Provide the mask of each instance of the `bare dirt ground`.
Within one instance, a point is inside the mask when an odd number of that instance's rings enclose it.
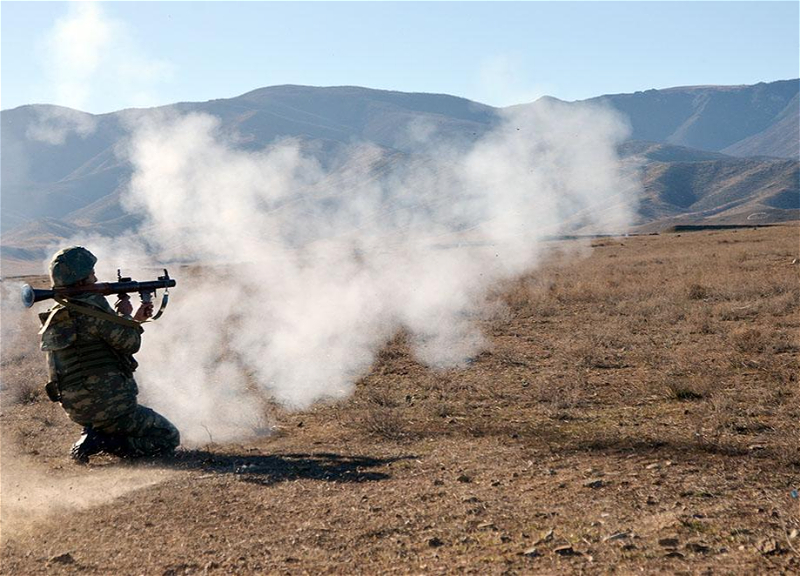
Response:
[[[595,240],[589,258],[555,261],[529,277],[500,288],[493,297],[507,304],[502,314],[483,324],[491,346],[463,370],[434,372],[414,362],[401,334],[387,346],[349,400],[299,413],[277,413],[277,433],[244,445],[213,445],[182,452],[173,461],[131,464],[100,457],[85,468],[71,464],[65,455],[79,430],[37,390],[44,377],[38,353],[3,353],[1,569],[6,574],[548,574],[800,574],[800,392],[797,379],[800,334],[800,246],[800,227],[780,227]]]

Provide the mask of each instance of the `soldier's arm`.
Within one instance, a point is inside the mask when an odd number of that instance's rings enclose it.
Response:
[[[128,294],[120,294],[119,297],[114,306],[117,313],[127,318],[142,322],[153,316],[153,302],[144,302],[140,305],[135,314],[133,314],[133,308]]]

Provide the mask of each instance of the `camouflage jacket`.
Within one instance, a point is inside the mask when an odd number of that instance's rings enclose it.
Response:
[[[46,353],[51,382],[56,382],[59,389],[78,385],[88,377],[100,374],[111,376],[118,374],[130,377],[136,365],[132,355],[140,349],[142,329],[139,325],[123,325],[113,321],[83,313],[74,309],[57,304],[39,316],[43,327],[41,334],[41,349]],[[118,316],[101,294],[85,294],[71,297],[68,301],[80,306],[94,309],[112,316]]]

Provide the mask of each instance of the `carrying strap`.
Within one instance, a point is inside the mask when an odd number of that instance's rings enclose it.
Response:
[[[50,312],[46,320],[42,325],[38,333],[39,335],[43,335],[49,326],[56,313],[60,311],[63,308],[54,307]]]
[[[63,306],[87,315],[130,327],[140,327],[140,323],[136,321],[125,318],[89,307],[76,304],[58,297],[54,297],[55,301]],[[52,313],[46,324],[47,325],[52,317]]]

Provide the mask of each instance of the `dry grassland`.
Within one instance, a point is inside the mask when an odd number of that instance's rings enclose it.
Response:
[[[483,322],[490,346],[465,369],[435,373],[413,361],[402,334],[389,344],[349,400],[293,414],[276,411],[277,433],[242,445],[215,445],[182,453],[172,462],[127,464],[101,458],[85,469],[71,465],[65,455],[78,430],[29,383],[42,383],[41,357],[25,352],[4,351],[3,376],[2,574],[12,574],[728,574],[800,574],[800,455],[798,361],[800,344],[800,236],[797,225],[595,240],[588,259],[554,260],[537,273],[502,287],[491,297],[501,311]]]

